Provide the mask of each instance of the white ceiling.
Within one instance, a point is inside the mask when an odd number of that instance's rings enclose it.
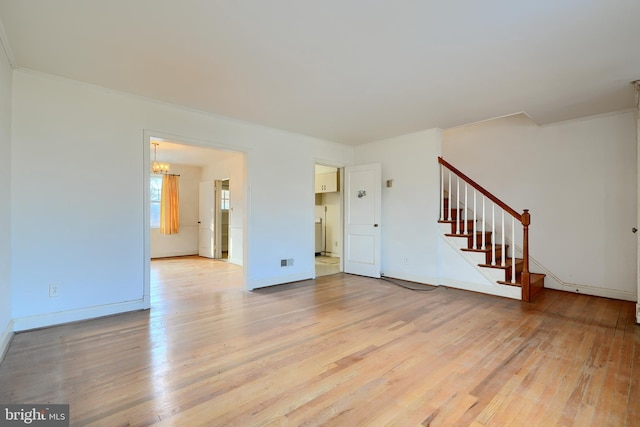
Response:
[[[156,159],[159,162],[167,162],[171,164],[179,164],[204,167],[216,163],[230,160],[236,156],[240,155],[238,152],[228,151],[185,144],[181,142],[171,141],[154,137],[150,139],[150,157],[152,161],[154,157],[154,149],[155,147]],[[157,147],[152,146],[154,142],[158,143]]]
[[[544,1],[410,0],[135,0],[0,0],[0,17],[14,65],[247,121],[343,143],[357,144],[435,127],[445,128],[524,111],[540,124],[630,108],[635,104],[631,81],[640,79],[640,0],[548,0]]]

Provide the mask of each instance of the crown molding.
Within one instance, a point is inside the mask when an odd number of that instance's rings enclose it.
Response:
[[[11,48],[1,18],[0,21],[0,43],[2,46],[12,69],[17,69],[17,64]]]

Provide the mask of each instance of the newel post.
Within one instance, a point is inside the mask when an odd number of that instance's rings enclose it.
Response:
[[[530,224],[530,217],[529,210],[525,209],[522,215],[523,235],[523,269],[521,275],[522,297],[523,302],[530,302],[531,300],[530,278],[529,267],[529,259],[528,236],[528,228]]]

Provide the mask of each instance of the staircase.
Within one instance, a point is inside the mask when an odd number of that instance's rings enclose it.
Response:
[[[530,221],[529,211],[525,209],[521,215],[443,159],[438,157],[441,168],[440,224],[447,224],[445,236],[456,241],[456,247],[477,260],[477,266],[482,269],[485,276],[494,279],[498,285],[521,287],[521,301],[530,302],[544,289],[544,274],[533,273],[529,271],[528,228]],[[507,234],[511,228],[511,242],[515,242],[515,231],[521,224],[523,235],[520,257],[515,256],[517,251],[511,250],[507,240]],[[505,220],[505,215],[511,218],[511,225]]]

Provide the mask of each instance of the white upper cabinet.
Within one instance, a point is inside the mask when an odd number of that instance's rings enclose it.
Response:
[[[339,188],[338,187],[338,172],[330,172],[328,173],[320,173],[315,175],[315,193],[320,193],[337,192]]]

